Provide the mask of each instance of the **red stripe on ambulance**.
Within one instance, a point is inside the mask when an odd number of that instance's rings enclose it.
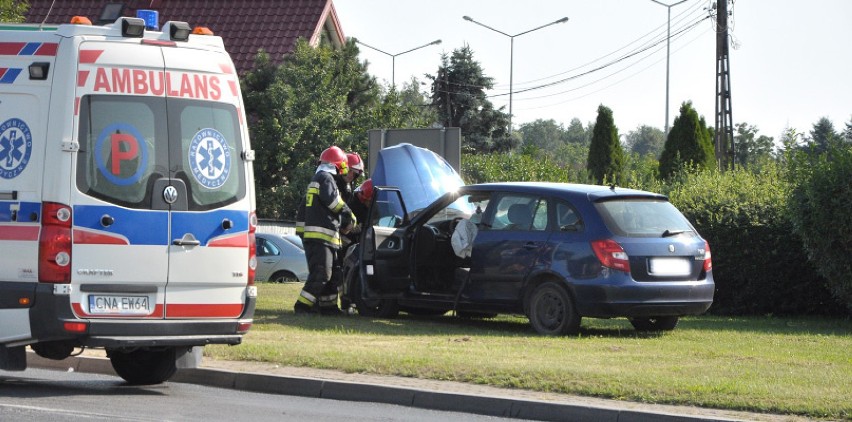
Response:
[[[247,233],[243,233],[236,235],[230,236],[217,238],[209,241],[207,247],[238,247],[245,248],[249,246],[248,237]]]
[[[95,63],[104,51],[105,50],[81,50],[79,54],[79,62],[82,64],[88,64]]]
[[[27,241],[37,241],[39,236],[39,226],[3,226],[0,230],[0,240]]]
[[[58,48],[58,43],[44,43],[37,49],[34,55],[39,56],[55,56],[57,52]]]
[[[125,237],[102,233],[98,233],[76,229],[73,229],[73,244],[92,244],[115,245],[128,245],[129,241]]]
[[[198,317],[219,318],[230,318],[239,317],[242,313],[244,305],[241,303],[233,304],[166,304],[166,318]]]

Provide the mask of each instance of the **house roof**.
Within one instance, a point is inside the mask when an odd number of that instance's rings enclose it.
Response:
[[[336,47],[343,45],[345,40],[332,0],[129,0],[124,2],[123,16],[136,16],[136,11],[143,9],[159,11],[159,25],[171,20],[188,22],[192,27],[205,26],[221,37],[237,68],[241,74],[253,68],[256,52],[261,48],[268,53],[274,62],[280,63],[285,55],[293,50],[297,39],[304,38],[316,47],[321,41],[329,42]],[[79,0],[71,1],[29,0],[29,9],[26,15],[26,22],[56,24],[69,22],[73,16],[86,16],[95,24],[98,20],[105,5],[120,2],[104,0]]]

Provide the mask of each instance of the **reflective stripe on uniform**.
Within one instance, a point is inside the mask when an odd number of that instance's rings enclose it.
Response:
[[[305,304],[309,306],[313,306],[316,302],[316,297],[304,290],[302,290],[299,297],[298,298],[298,302],[304,303]]]
[[[338,299],[336,295],[329,295],[325,296],[321,296],[320,298],[319,305],[324,308],[326,307],[337,306],[337,299]]]
[[[338,213],[342,210],[345,205],[345,203],[342,199],[339,194],[338,195],[331,204],[329,204],[328,208],[334,213]]]
[[[331,236],[324,233],[313,231],[306,230],[303,235],[305,240],[311,239],[320,240],[336,246],[341,246],[342,242],[339,233],[335,231],[335,235]]]

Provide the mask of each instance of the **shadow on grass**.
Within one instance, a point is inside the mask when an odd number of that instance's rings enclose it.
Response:
[[[524,317],[508,315],[502,315],[492,318],[471,318],[454,316],[451,312],[441,316],[421,316],[402,313],[394,318],[379,318],[354,315],[327,316],[311,315],[296,315],[290,311],[274,311],[261,309],[256,312],[255,319],[256,324],[297,327],[304,330],[346,332],[358,334],[413,336],[455,335],[464,336],[507,337],[522,337],[539,336]],[[645,333],[635,331],[626,319],[603,320],[585,319],[578,337],[649,338],[656,338],[666,333]]]
[[[324,316],[312,315],[296,315],[290,310],[257,309],[254,323],[296,327],[306,330],[348,332],[364,334],[411,336],[422,335],[468,335],[502,337],[507,336],[538,336],[525,317],[509,315],[500,315],[494,318],[465,318],[455,316],[450,312],[442,316],[420,316],[403,313],[394,318],[365,317],[357,315]],[[852,321],[833,319],[794,317],[748,317],[696,316],[682,318],[674,332],[681,330],[755,332],[767,334],[814,334],[838,336],[848,336],[852,331]],[[637,332],[625,318],[606,319],[584,318],[578,337],[640,338],[656,338],[670,334],[670,332]]]

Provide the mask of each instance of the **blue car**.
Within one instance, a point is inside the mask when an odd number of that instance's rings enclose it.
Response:
[[[504,313],[526,315],[535,331],[547,335],[564,335],[578,332],[583,317],[604,318],[625,317],[640,331],[673,330],[681,316],[702,314],[712,305],[714,286],[709,245],[665,196],[649,192],[613,187],[554,183],[510,182],[462,186],[454,171],[439,156],[409,145],[394,153],[379,154],[383,173],[373,172],[374,182],[386,185],[377,188],[359,247],[348,256],[343,298],[352,302],[361,315],[391,317],[402,311],[414,314],[437,315],[452,311],[462,317],[489,317]],[[426,204],[416,191],[439,196]],[[392,166],[405,175],[394,180]],[[433,183],[431,175],[437,175],[445,184]]]

